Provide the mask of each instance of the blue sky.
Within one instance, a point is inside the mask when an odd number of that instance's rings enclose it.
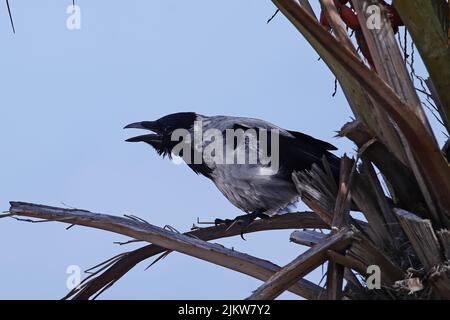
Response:
[[[169,225],[186,232],[196,219],[211,220],[217,217],[231,218],[240,214],[206,178],[198,177],[185,166],[178,166],[160,158],[148,146],[124,143],[129,134],[121,128],[130,122],[154,119],[176,111],[194,111],[208,115],[220,114],[255,117],[267,120],[286,128],[305,132],[339,146],[338,154],[353,153],[353,146],[345,140],[333,138],[335,131],[350,119],[351,112],[340,90],[333,99],[334,78],[307,43],[281,14],[267,26],[266,21],[276,10],[271,2],[258,0],[126,1],[76,1],[81,9],[81,30],[68,30],[66,9],[72,0],[10,0],[17,32],[12,34],[5,5],[0,2],[0,41],[2,49],[0,64],[1,107],[0,112],[0,210],[8,210],[8,200],[18,200],[60,206],[68,206],[115,214],[136,214],[159,226]],[[112,242],[127,238],[101,231],[77,227],[65,231],[65,225],[56,223],[29,224],[3,218],[0,222],[0,298],[21,298],[58,299],[66,293],[66,266],[78,265],[84,270],[116,254],[142,245],[116,246]],[[112,299],[197,299],[244,298],[260,285],[260,281],[178,253],[174,253],[147,271],[146,264],[140,264],[101,297]],[[238,237],[217,241],[224,245],[284,265],[305,249],[288,241],[289,230],[247,235],[247,242]],[[307,277],[316,281],[322,276],[319,270]],[[284,294],[282,298],[293,298],[292,294]]]

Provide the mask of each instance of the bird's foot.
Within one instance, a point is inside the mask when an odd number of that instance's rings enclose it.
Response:
[[[243,240],[246,240],[243,235],[248,230],[248,226],[257,218],[268,218],[269,216],[259,212],[254,212],[256,213],[251,213],[243,215],[238,216],[234,219],[233,220],[227,219],[215,219],[215,223],[216,225],[225,224],[227,227],[227,231],[236,225],[240,225],[241,229],[240,235]]]
[[[214,220],[214,224],[217,226],[222,224],[226,225],[230,225],[234,220],[228,219],[220,219],[218,218]]]

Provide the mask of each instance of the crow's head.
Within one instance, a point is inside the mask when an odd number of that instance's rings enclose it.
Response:
[[[145,121],[132,123],[124,127],[124,129],[134,128],[135,129],[143,129],[152,131],[155,133],[137,136],[126,140],[128,142],[144,142],[155,148],[159,155],[171,155],[172,148],[179,142],[177,141],[172,141],[171,137],[173,132],[178,129],[191,129],[194,125],[197,115],[193,112],[179,112],[181,113],[176,113],[165,116],[155,121]]]

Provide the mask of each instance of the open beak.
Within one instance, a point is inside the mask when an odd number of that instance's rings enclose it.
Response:
[[[155,121],[144,121],[142,122],[138,122],[132,123],[124,127],[124,129],[142,129],[157,132],[157,125]],[[162,140],[162,136],[157,133],[153,134],[150,134],[142,135],[130,138],[125,141],[130,142],[145,142],[149,143],[154,142],[161,142]]]

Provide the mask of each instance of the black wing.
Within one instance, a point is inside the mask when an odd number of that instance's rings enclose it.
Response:
[[[323,157],[325,157],[329,164],[333,175],[337,182],[339,181],[340,158],[330,152],[329,150],[337,150],[337,148],[331,144],[314,138],[308,135],[299,132],[289,131],[295,138],[291,138],[286,136],[280,135],[280,166],[285,168],[289,172],[295,171],[308,170],[315,164],[323,168]]]
[[[337,150],[337,148],[331,144],[300,132],[292,131],[286,131],[293,136],[292,137],[284,134],[279,134],[279,143],[280,165],[281,170],[289,175],[294,171],[309,170],[315,164],[322,168],[322,159],[324,155],[330,166],[335,178],[338,182],[339,176],[340,158],[328,151],[333,150]],[[232,129],[251,129],[251,127],[245,124],[235,124]],[[272,152],[271,139],[268,137],[269,147],[269,155]],[[252,128],[258,132],[258,128]]]
[[[313,145],[319,149],[328,150],[337,150],[337,148],[333,145],[327,142],[320,140],[317,139],[313,137],[300,132],[292,131],[287,131],[293,136],[300,141],[304,141],[302,142],[307,143]]]

